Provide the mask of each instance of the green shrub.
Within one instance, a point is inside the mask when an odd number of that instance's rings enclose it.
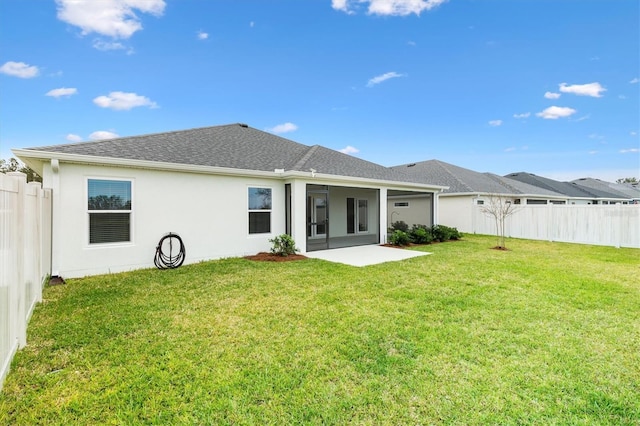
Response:
[[[434,240],[438,241],[443,242],[450,240],[455,240],[459,239],[463,236],[456,228],[443,225],[432,225],[431,230]]]
[[[390,228],[389,231],[392,232],[398,231],[407,232],[409,231],[409,227],[407,223],[403,221],[397,221],[392,223]]]
[[[412,242],[416,244],[430,244],[433,240],[433,236],[431,232],[430,228],[425,225],[418,225],[414,224],[409,232],[409,235]]]
[[[398,246],[404,246],[409,244],[411,240],[408,233],[400,230],[396,230],[391,234],[389,236],[389,243]]]
[[[282,234],[272,239],[269,240],[269,242],[273,243],[273,247],[271,249],[271,253],[281,256],[286,256],[295,254],[298,250],[295,245],[295,242],[292,237],[286,234]]]
[[[450,238],[452,240],[458,240],[462,238],[463,236],[463,234],[455,228],[451,228],[452,230],[452,234]]]

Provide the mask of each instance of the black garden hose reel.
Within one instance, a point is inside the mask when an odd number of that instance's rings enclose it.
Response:
[[[182,265],[185,259],[186,251],[183,241],[179,235],[169,232],[161,238],[157,246],[154,261],[155,266],[159,269],[175,269]]]

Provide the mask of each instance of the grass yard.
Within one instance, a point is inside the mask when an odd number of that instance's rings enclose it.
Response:
[[[169,271],[149,270],[71,280],[64,286],[47,287],[28,329],[28,346],[17,353],[0,397],[0,424],[363,424],[367,425],[444,424],[581,424],[640,425],[640,250],[508,239],[509,252],[491,250],[496,237],[467,236],[462,241],[421,247],[434,254],[405,261],[359,268],[314,259],[281,263],[228,259],[192,265]]]

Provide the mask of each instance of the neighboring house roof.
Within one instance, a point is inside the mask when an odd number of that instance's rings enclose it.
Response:
[[[395,170],[403,171],[416,179],[435,184],[450,187],[443,193],[458,194],[466,193],[475,194],[481,193],[486,194],[527,195],[537,195],[547,197],[560,198],[564,197],[562,194],[503,177],[490,173],[482,173],[437,160],[430,160],[402,165],[391,167]]]
[[[16,151],[26,157],[37,157],[37,153],[56,153],[112,159],[123,159],[244,170],[273,172],[277,169],[291,171],[310,172],[312,168],[317,173],[341,176],[403,182],[412,182],[410,177],[398,171],[333,150],[317,145],[309,146],[240,124],[230,124],[217,126],[95,141],[29,148]]]
[[[505,177],[542,188],[558,192],[570,197],[592,199],[600,198],[607,199],[627,199],[628,197],[617,194],[607,191],[584,187],[572,182],[562,182],[525,172],[519,172],[506,175]]]
[[[636,200],[640,200],[640,189],[626,184],[608,182],[592,178],[579,178],[570,182],[579,186],[591,189],[599,190],[615,194],[619,194],[620,196]]]

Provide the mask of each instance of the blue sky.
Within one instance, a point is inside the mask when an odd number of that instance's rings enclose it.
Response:
[[[587,176],[607,180],[640,175],[640,33],[640,8],[638,0],[367,0],[1,0],[0,5],[0,159],[12,156],[10,149],[143,134],[240,122],[308,145],[319,144],[386,166],[437,159],[482,172],[506,173],[526,171],[564,181]]]

